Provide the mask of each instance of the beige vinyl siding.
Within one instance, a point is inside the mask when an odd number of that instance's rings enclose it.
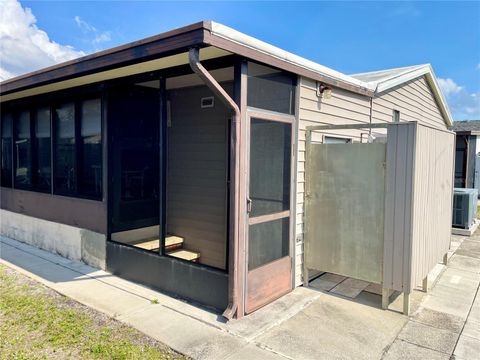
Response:
[[[391,122],[393,110],[400,110],[400,117],[401,121],[414,121],[445,130],[447,126],[425,77],[421,77],[400,85],[377,95],[373,98],[372,118],[372,122]]]
[[[349,92],[345,90],[334,88],[330,99],[319,99],[316,94],[316,81],[306,78],[300,78],[298,141],[297,150],[298,161],[297,166],[297,190],[295,248],[295,286],[302,284],[304,195],[305,167],[305,130],[308,125],[337,125],[370,123],[370,97]],[[393,110],[400,110],[401,121],[414,121],[446,130],[446,125],[424,76],[416,79],[379,94],[372,101],[372,123],[387,123],[392,121]],[[362,132],[366,138],[367,131],[353,130],[336,130],[312,134],[312,141],[323,141],[323,136],[347,137],[360,142]],[[373,132],[383,132],[377,129]]]

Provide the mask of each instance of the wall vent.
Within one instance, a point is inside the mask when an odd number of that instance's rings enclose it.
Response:
[[[212,96],[210,97],[205,97],[201,98],[201,108],[213,108],[214,106],[214,97]]]

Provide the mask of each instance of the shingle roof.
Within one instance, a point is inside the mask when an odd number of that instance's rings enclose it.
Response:
[[[464,121],[454,121],[451,130],[457,132],[480,132],[480,120],[468,120]]]

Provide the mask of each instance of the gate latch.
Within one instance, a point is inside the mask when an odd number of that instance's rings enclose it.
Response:
[[[252,209],[252,201],[249,196],[248,198],[247,196],[247,213],[250,213]]]

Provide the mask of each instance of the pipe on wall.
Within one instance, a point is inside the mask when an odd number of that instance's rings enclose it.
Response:
[[[240,146],[238,137],[240,133],[240,125],[241,113],[239,107],[235,102],[214,78],[203,66],[200,62],[199,55],[199,49],[195,47],[189,50],[189,63],[191,68],[203,81],[208,88],[228,107],[232,110],[234,118],[235,134],[235,154],[237,154],[235,161],[234,171],[235,197],[239,193],[240,167],[239,168],[238,154],[240,154]],[[233,233],[229,240],[229,288],[228,293],[229,298],[228,305],[222,315],[227,319],[232,319],[236,313],[238,308],[238,269],[237,260],[239,244],[238,226],[235,226]],[[233,219],[238,219],[239,211],[239,199],[235,199],[233,211]]]

